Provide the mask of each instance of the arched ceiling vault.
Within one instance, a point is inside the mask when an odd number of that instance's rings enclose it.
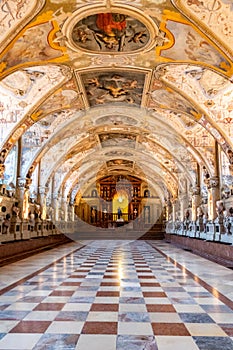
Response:
[[[0,66],[0,143],[6,158],[18,143],[22,150],[20,175],[25,177],[30,169],[40,169],[40,186],[50,185],[54,180],[56,190],[71,195],[85,181],[94,183],[99,176],[119,173],[137,175],[153,184],[160,197],[168,192],[176,196],[183,178],[194,186],[197,176],[197,163],[207,168],[210,174],[214,174],[214,149],[216,141],[225,154],[233,148],[233,88],[232,84],[233,64],[233,8],[231,0],[208,1],[178,0],[101,0],[93,2],[86,0],[67,1],[63,0],[34,0],[17,2],[8,0],[0,8],[1,35]]]

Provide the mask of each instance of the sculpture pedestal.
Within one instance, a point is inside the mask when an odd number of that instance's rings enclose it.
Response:
[[[10,230],[9,230],[11,235],[13,235],[13,240],[20,240],[21,238],[21,220],[17,217],[12,217],[11,221]]]
[[[29,222],[25,220],[24,222],[24,219],[21,223],[21,238],[22,240],[26,240],[31,238],[30,231],[30,229]]]

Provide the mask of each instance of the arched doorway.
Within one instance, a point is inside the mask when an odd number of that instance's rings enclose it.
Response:
[[[113,221],[116,221],[120,219],[127,221],[129,220],[129,194],[126,189],[125,191],[123,189],[116,192],[113,197],[112,203],[112,207]],[[119,215],[119,211],[120,209],[120,213]]]

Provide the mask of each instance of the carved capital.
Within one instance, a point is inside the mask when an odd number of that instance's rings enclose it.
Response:
[[[198,186],[194,186],[192,189],[192,195],[200,195],[200,187]]]
[[[219,183],[219,178],[216,176],[209,179],[208,189],[214,188],[218,187]]]
[[[30,178],[26,178],[25,188],[29,189],[31,184],[32,184],[32,179]]]
[[[38,191],[39,189],[39,194],[41,195],[45,195],[46,191],[46,187],[44,186],[39,186]]]
[[[17,187],[21,189],[25,189],[26,185],[26,178],[20,177],[18,177],[17,180]]]

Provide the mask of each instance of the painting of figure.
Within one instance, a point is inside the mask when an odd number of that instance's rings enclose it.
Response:
[[[72,33],[72,39],[75,45],[84,49],[91,51],[114,52],[128,52],[138,50],[144,47],[149,42],[149,31],[145,25],[133,17],[120,13],[109,12],[111,13],[98,13],[82,19],[74,26]]]
[[[142,98],[145,83],[148,76],[148,72],[143,72],[139,70],[129,69],[128,71],[124,71],[124,76],[119,69],[109,70],[107,68],[105,73],[94,70],[79,74],[77,70],[76,73],[82,82],[82,89],[83,87],[89,106],[101,105],[107,103],[111,103],[120,102],[126,104],[129,106],[139,106],[143,103]]]
[[[107,134],[100,134],[99,136],[102,147],[110,147],[110,148],[114,146],[119,147],[126,148],[135,148],[136,142],[136,136],[134,135],[125,134],[113,133],[109,133]]]
[[[107,165],[108,167],[115,166],[120,166],[131,167],[133,166],[133,162],[128,160],[122,159],[115,159],[107,161]]]

